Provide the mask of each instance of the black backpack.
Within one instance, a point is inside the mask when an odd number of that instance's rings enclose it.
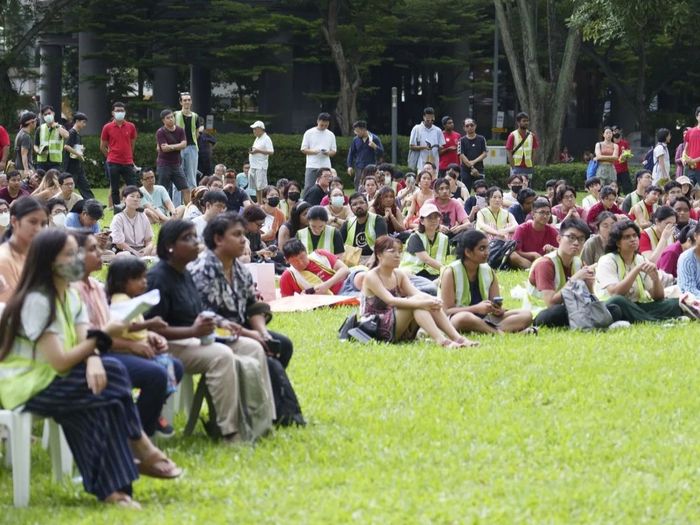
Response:
[[[654,165],[654,146],[652,146],[647,152],[642,163],[643,168],[650,171],[653,171]]]
[[[279,426],[289,426],[293,425],[304,426],[306,425],[297,397],[289,379],[283,366],[278,360],[272,357],[268,357],[268,365],[271,383],[277,416],[275,424]]]

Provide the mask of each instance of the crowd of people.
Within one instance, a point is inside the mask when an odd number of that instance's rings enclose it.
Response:
[[[259,439],[277,425],[306,424],[287,371],[295,347],[288,336],[267,329],[272,316],[246,263],[273,263],[281,296],[318,294],[359,297],[358,323],[372,323],[371,338],[391,343],[416,339],[419,333],[447,348],[476,346],[469,334],[537,333],[539,327],[569,327],[570,316],[564,298],[567,286],[578,281],[604,302],[614,326],[699,315],[700,288],[700,201],[695,199],[700,153],[700,107],[697,127],[687,131],[680,159],[682,169],[671,181],[666,133],[659,132],[654,168],[637,171],[633,185],[627,168],[628,148],[616,130],[607,127],[595,149],[598,167],[585,184],[585,198],[566,180],[547,181],[544,195],[531,188],[538,137],[529,128],[529,117],[521,112],[505,145],[511,169],[506,188],[487,183],[483,170],[488,147],[473,118],[464,119],[462,136],[449,115],[442,118],[442,129],[434,125],[435,111],[428,107],[410,135],[407,173],[384,161],[384,146],[364,121],[355,122],[345,181],[330,164],[338,149],[327,112],[304,134],[299,152],[307,158],[304,180],[268,179],[269,160],[275,149],[262,120],[250,125],[254,138],[243,172],[218,163],[209,177],[197,173],[199,146],[204,130],[189,93],[181,93],[179,111],[163,110],[156,140],[155,168],[135,169],[133,154],[137,131],[121,102],[113,104],[112,119],[103,127],[100,145],[110,186],[110,203],[96,201],[84,173],[85,151],[79,138],[88,116],[76,112],[69,130],[59,124],[52,107],[21,115],[12,160],[8,135],[0,126],[0,234],[0,301],[5,305],[0,322],[0,404],[6,408],[21,407],[61,423],[87,490],[104,501],[137,508],[131,488],[139,473],[166,479],[178,477],[182,470],[151,441],[154,436],[172,436],[175,430],[160,414],[185,373],[202,375],[215,410],[208,430],[229,445]],[[523,308],[506,309],[498,273],[507,268],[528,270]],[[153,290],[159,291],[159,303],[127,323],[114,316],[111,307]],[[101,225],[106,205],[115,212],[110,225]],[[104,284],[91,276],[109,264]],[[140,391],[134,404],[132,386]]]

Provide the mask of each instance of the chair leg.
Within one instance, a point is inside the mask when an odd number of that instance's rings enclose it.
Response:
[[[184,412],[187,418],[189,418],[194,396],[194,390],[193,375],[185,373],[183,377],[176,393],[178,396],[178,402],[176,406],[177,411]]]
[[[13,423],[10,431],[14,501],[15,507],[24,507],[28,506],[30,493],[30,467],[31,435],[31,417],[30,413],[16,412],[13,415]]]
[[[202,374],[192,402],[191,408],[189,412],[188,420],[184,432],[184,436],[190,436],[192,433],[197,422],[205,396],[206,388],[206,381],[205,374]]]
[[[57,482],[61,482],[64,475],[70,479],[72,473],[73,457],[62,430],[60,426],[52,419],[47,419],[49,432],[49,449],[52,465],[52,469],[54,478]]]

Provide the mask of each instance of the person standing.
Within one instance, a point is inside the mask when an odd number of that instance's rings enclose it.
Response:
[[[137,131],[135,125],[125,119],[126,113],[125,104],[121,102],[115,102],[112,107],[113,120],[104,125],[101,133],[100,150],[106,157],[106,170],[110,183],[110,191],[113,205],[117,206],[120,202],[120,182],[122,175],[127,185],[137,185],[137,179],[134,164],[133,153],[137,135]]]
[[[446,116],[442,117],[443,134],[445,145],[439,148],[440,159],[439,162],[439,177],[445,177],[449,164],[458,164],[459,160],[459,145],[461,136],[458,132],[454,131],[454,122],[451,116]]]
[[[44,106],[41,112],[44,123],[40,125],[35,137],[35,147],[37,168],[46,171],[50,169],[60,169],[63,161],[63,150],[64,140],[68,139],[69,133],[56,121],[55,112],[52,106]]]
[[[10,139],[6,129],[0,124],[0,172],[4,172],[7,162],[9,158],[10,146]]]
[[[337,151],[336,139],[334,133],[329,130],[330,120],[331,118],[329,113],[323,112],[317,116],[317,126],[309,129],[304,133],[301,146],[301,151],[306,157],[306,164],[304,186],[304,191],[310,188],[315,184],[317,172],[319,168],[331,168],[331,162],[330,158],[336,155]]]
[[[83,164],[85,160],[84,155],[84,146],[82,145],[80,132],[84,129],[87,124],[87,117],[84,113],[76,112],[73,118],[73,125],[69,131],[69,136],[64,146],[63,159],[63,171],[72,174],[75,182],[75,185],[85,199],[93,199],[94,195],[91,189],[84,170]]]
[[[628,160],[630,157],[630,143],[624,139],[622,133],[622,129],[615,125],[612,128],[613,137],[612,135],[613,142],[618,146],[618,159],[614,162],[614,166],[616,173],[618,186],[625,195],[633,191],[633,187],[628,166]]]
[[[365,167],[369,165],[376,165],[384,154],[384,149],[380,139],[377,135],[368,131],[367,123],[364,121],[356,121],[353,125],[353,130],[355,137],[352,142],[348,153],[347,162],[347,172],[350,177],[354,177],[354,187],[356,192],[360,190],[362,174]]]
[[[32,135],[36,129],[37,117],[33,112],[24,112],[20,118],[20,129],[15,138],[15,167],[24,177],[28,176],[32,172],[34,167],[33,160],[33,144]]]
[[[696,127],[689,129],[687,133],[682,159],[685,165],[685,174],[691,181],[694,186],[700,181],[700,167],[697,166],[700,164],[700,105],[695,109],[695,115],[697,123]]]
[[[192,98],[190,92],[182,92],[179,99],[182,109],[174,112],[175,121],[175,125],[183,129],[187,143],[186,147],[181,152],[181,167],[184,173],[187,183],[188,190],[192,190],[197,184],[196,176],[198,165],[199,148],[198,143],[199,134],[203,132],[203,126],[200,118],[196,113],[191,110],[192,104]],[[180,193],[175,192],[173,200],[176,207],[182,204]],[[168,188],[170,192],[173,188]]]
[[[534,160],[533,156],[534,150],[539,149],[539,144],[536,135],[529,130],[529,115],[521,111],[516,117],[517,129],[510,133],[507,139],[505,147],[512,174],[516,174],[525,175],[530,180],[534,171]]]
[[[182,202],[189,203],[191,190],[189,184],[182,167],[181,153],[187,146],[185,130],[175,124],[175,116],[172,110],[164,109],[160,114],[163,125],[156,133],[156,140],[158,152],[156,173],[158,178],[158,184],[163,186],[167,189],[171,189],[171,184],[175,186],[176,190],[182,194]]]
[[[441,130],[433,125],[435,114],[433,107],[426,107],[423,111],[423,118],[422,122],[414,126],[411,132],[409,140],[409,147],[410,151],[408,164],[410,169],[417,169],[418,166],[424,166],[426,162],[430,162],[435,166],[439,165],[440,155],[440,148],[445,145],[445,138]]]
[[[653,156],[654,162],[652,174],[652,180],[655,185],[661,180],[670,180],[670,157],[668,148],[671,138],[671,132],[666,128],[660,128],[657,132],[657,143],[653,151]]]
[[[466,134],[460,139],[459,146],[459,155],[461,170],[460,176],[461,180],[470,191],[475,180],[484,178],[484,166],[483,161],[487,155],[487,147],[485,137],[476,133],[477,124],[473,118],[466,118],[464,121],[464,129]]]
[[[258,120],[251,125],[255,139],[249,153],[249,173],[248,177],[249,183],[249,187],[256,191],[256,202],[261,203],[263,199],[262,192],[268,185],[268,181],[267,174],[269,162],[269,156],[274,153],[274,149],[272,141],[265,131],[265,126],[263,122]]]

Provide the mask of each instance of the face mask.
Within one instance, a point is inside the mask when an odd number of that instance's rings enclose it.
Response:
[[[412,186],[415,185],[415,178],[411,177],[408,177],[406,180],[406,182],[408,186]]]
[[[614,139],[619,139],[621,135],[618,133],[614,133],[613,136]]]
[[[53,270],[55,274],[69,282],[74,282],[79,281],[83,278],[85,271],[85,265],[83,259],[77,255],[71,261],[64,263],[55,263],[53,266]]]
[[[386,186],[390,186],[392,183],[392,177],[389,175],[388,175],[384,177],[384,183]]]
[[[301,195],[300,196],[300,192],[289,192],[288,195],[288,199],[295,202],[299,200]]]
[[[45,123],[50,125],[51,124],[54,122],[54,115],[52,114],[46,114],[44,117],[44,121]]]
[[[125,116],[125,112],[120,111],[118,112],[114,112],[114,116],[115,120],[120,121],[124,120]]]
[[[520,191],[521,189],[522,191],[522,186],[512,186],[511,189],[513,193],[517,195]]]
[[[9,225],[10,221],[10,216],[9,212],[3,212],[1,213],[0,214],[0,226],[2,227],[6,227]]]
[[[338,207],[343,205],[344,203],[344,197],[342,196],[334,196],[332,197],[331,198],[331,204],[334,206]]]
[[[63,227],[65,224],[66,219],[66,215],[63,213],[52,216],[52,222],[55,226],[59,227]]]
[[[273,207],[277,207],[278,206],[280,201],[279,197],[272,197],[268,198],[268,205]]]

